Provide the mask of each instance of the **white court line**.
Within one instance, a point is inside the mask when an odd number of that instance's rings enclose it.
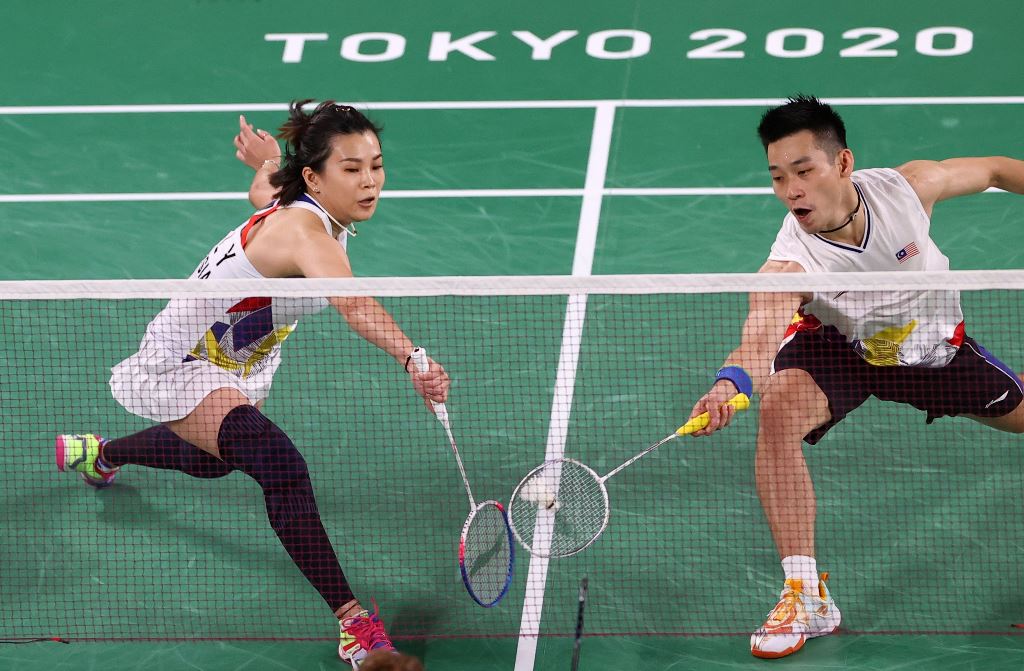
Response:
[[[246,201],[249,195],[244,192],[165,192],[161,193],[101,193],[79,194],[0,194],[0,203],[115,202],[176,201]],[[387,190],[381,194],[384,199],[477,198],[585,197],[589,187],[582,188],[486,189]],[[758,196],[773,195],[772,187],[657,187],[653,188],[605,188],[600,190],[602,196],[613,197],[711,196],[753,195]],[[989,188],[985,193],[1008,193],[1000,189]]]
[[[573,277],[585,277],[591,274],[610,150],[616,106],[608,104],[596,108],[572,269]],[[587,294],[571,293],[568,298],[557,369],[544,461],[563,458],[574,392],[576,373],[586,312]],[[534,670],[549,559],[531,554],[527,579],[514,671],[530,671]],[[542,534],[534,539],[536,547],[542,554],[546,552],[550,538]]]
[[[604,188],[604,195],[613,197],[628,196],[655,197],[662,196],[699,196],[762,195],[774,195],[771,187],[658,187],[654,188]],[[991,186],[983,193],[1007,193],[1006,191]]]
[[[382,197],[387,198],[486,198],[520,197],[579,197],[584,196],[585,190],[580,188],[519,188],[517,189],[459,189],[417,190],[386,190],[382,192]]]
[[[135,202],[158,201],[197,201],[248,200],[248,194],[244,192],[164,192],[162,193],[108,193],[66,194],[0,194],[0,203],[55,203],[78,202]]]
[[[0,194],[0,203],[90,202],[182,201],[199,201],[248,200],[247,192],[154,192],[152,193],[100,193],[78,194]],[[440,189],[418,190],[384,190],[381,198],[400,199],[439,198],[493,198],[516,197],[580,197],[584,195],[584,189],[576,188],[538,188],[534,189]]]
[[[913,106],[946,105],[1009,105],[1024,104],[1024,96],[933,96],[931,97],[822,97],[821,101],[838,106]],[[768,107],[786,103],[786,98],[753,98],[725,99],[675,99],[623,100],[615,103],[622,107],[654,108],[659,107],[692,108],[737,107]]]
[[[607,107],[654,108],[658,107],[681,108],[766,107],[786,102],[783,98],[697,98],[689,99],[581,100],[433,101],[412,102],[400,101],[370,102],[352,102],[355,107],[371,110],[441,110],[574,109]],[[199,113],[284,111],[288,109],[288,102],[273,103],[154,104],[88,105],[10,106],[0,106],[0,115],[94,114],[153,113]],[[826,103],[847,106],[988,105],[1013,105],[1024,104],[1024,96],[932,96],[928,97],[845,97],[823,98]]]

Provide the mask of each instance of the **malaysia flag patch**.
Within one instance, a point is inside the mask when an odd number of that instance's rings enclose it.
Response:
[[[915,241],[906,246],[897,252],[896,251],[895,257],[901,264],[912,257],[920,253]]]

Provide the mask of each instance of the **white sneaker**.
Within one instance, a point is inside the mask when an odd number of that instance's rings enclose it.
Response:
[[[840,624],[841,615],[826,586],[827,573],[823,573],[819,579],[818,596],[803,593],[801,579],[787,579],[779,601],[769,614],[767,620],[751,637],[751,651],[753,655],[762,658],[777,658],[787,656],[800,650],[807,639],[834,633]]]

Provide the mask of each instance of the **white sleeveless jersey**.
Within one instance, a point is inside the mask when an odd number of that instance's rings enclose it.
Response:
[[[189,298],[171,300],[149,324],[137,354],[115,367],[111,384],[119,401],[133,412],[161,421],[183,416],[194,408],[177,406],[172,410],[154,409],[137,397],[148,393],[138,380],[161,378],[162,385],[173,379],[176,371],[182,379],[187,379],[182,371],[199,361],[218,367],[220,373],[197,377],[190,370],[187,384],[170,385],[182,387],[235,386],[255,401],[265,395],[280,361],[280,345],[296,327],[298,318],[321,311],[328,304],[324,298],[283,298],[248,297],[231,299]],[[326,211],[307,193],[285,206],[272,205],[255,213],[248,221],[233,230],[210,251],[188,279],[195,280],[263,277],[251,264],[243,251],[248,233],[258,222],[277,209],[300,208],[314,213],[320,218],[329,234],[333,231]],[[197,404],[213,389],[181,389],[177,393]],[[348,231],[337,235],[337,242],[346,248]],[[138,412],[140,406],[149,412]]]
[[[820,235],[804,233],[792,213],[786,215],[768,260],[797,262],[808,272],[905,271],[946,271],[950,264],[929,236],[930,220],[917,195],[904,177],[894,169],[868,169],[853,172],[852,179],[863,201],[865,228],[862,243],[858,246],[832,241]],[[803,324],[796,322],[790,331],[813,328],[816,322],[833,326],[846,337],[865,360],[875,365],[944,366],[954,357],[965,335],[958,291],[894,291],[814,293],[811,301],[802,307]]]

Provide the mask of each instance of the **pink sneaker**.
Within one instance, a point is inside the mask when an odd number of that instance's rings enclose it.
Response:
[[[374,604],[375,612],[371,615],[368,611],[364,610],[352,617],[346,618],[340,622],[340,639],[338,651],[339,656],[342,660],[350,663],[353,669],[358,669],[362,662],[370,652],[379,650],[396,651],[392,643],[384,629],[384,625],[378,616],[376,603]]]

